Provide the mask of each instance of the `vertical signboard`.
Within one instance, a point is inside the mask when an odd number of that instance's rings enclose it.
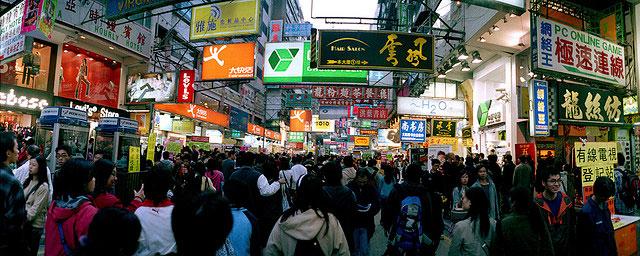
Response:
[[[21,32],[21,19],[26,1],[19,1],[21,2],[7,12],[0,16],[0,60],[8,58],[25,51],[25,36]]]
[[[194,99],[194,88],[193,86],[195,78],[195,70],[181,70],[179,74],[179,82],[178,95],[177,102],[182,103],[192,103]]]
[[[424,142],[426,135],[426,120],[404,119],[400,119],[400,140],[403,142]]]
[[[270,26],[269,41],[270,42],[279,42],[282,40],[283,28],[283,20],[271,20],[269,26]]]
[[[548,101],[548,84],[546,81],[534,79],[532,84],[529,88],[530,92],[529,93],[531,101],[532,106],[530,106],[529,122],[530,126],[530,136],[549,136],[550,134],[549,120]]]

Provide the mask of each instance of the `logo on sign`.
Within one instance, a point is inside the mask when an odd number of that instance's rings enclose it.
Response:
[[[12,106],[30,109],[38,109],[42,110],[42,109],[50,104],[45,99],[41,99],[33,97],[30,98],[26,96],[16,96],[14,89],[10,89],[8,93],[0,92],[0,105]]]
[[[88,104],[80,105],[74,104],[73,102],[69,102],[69,107],[83,111],[86,111],[87,115],[91,117],[92,116],[98,111],[98,107],[94,105],[94,106]],[[108,108],[101,107],[99,113],[99,117],[119,117],[119,113],[114,112],[107,109]]]
[[[180,82],[179,91],[178,102],[191,102],[193,101],[194,87],[193,89],[194,77],[195,73],[194,70],[184,70],[180,71]]]

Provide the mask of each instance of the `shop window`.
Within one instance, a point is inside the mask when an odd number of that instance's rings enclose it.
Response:
[[[0,65],[0,84],[16,85],[17,86],[45,91],[47,91],[50,74],[51,76],[50,68],[52,56],[52,47],[37,41],[33,43],[33,49],[31,53],[26,54],[15,60],[2,65]]]
[[[422,96],[426,97],[439,98],[448,98],[452,99],[457,98],[457,85],[452,83],[448,83],[436,82],[435,83],[431,83],[425,90]]]

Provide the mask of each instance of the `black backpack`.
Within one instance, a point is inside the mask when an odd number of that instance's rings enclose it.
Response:
[[[315,238],[311,240],[297,240],[296,247],[294,252],[294,256],[325,256],[320,246],[318,241]]]

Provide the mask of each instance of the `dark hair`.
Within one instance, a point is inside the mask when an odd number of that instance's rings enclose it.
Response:
[[[32,160],[36,160],[36,161],[38,165],[38,172],[36,175],[38,182],[38,184],[34,187],[37,188],[42,184],[46,182],[48,182],[47,171],[47,166],[46,159],[42,157],[38,157],[30,159]],[[24,181],[23,186],[24,188],[28,187],[32,179],[33,175],[29,173],[28,178]]]
[[[170,152],[168,151],[164,151],[162,154],[162,158],[165,160],[169,160],[170,154]]]
[[[218,193],[206,192],[187,200],[180,200],[176,202],[172,213],[171,220],[172,228],[179,255],[215,255],[217,250],[222,247],[233,226],[233,219],[230,207],[228,201]]]
[[[39,156],[41,151],[39,147],[36,145],[31,145],[27,148],[27,152],[28,154],[31,158],[35,158]]]
[[[543,166],[541,165],[538,169],[540,176],[540,181],[545,182],[549,179],[550,176],[560,175],[560,174],[559,170],[545,166]]]
[[[262,170],[263,174],[269,181],[276,180],[278,179],[279,173],[278,167],[274,158],[272,157],[267,157],[265,161],[262,165]]]
[[[466,175],[467,175],[469,181],[471,177],[471,175],[468,170],[461,170],[459,174],[458,176],[457,174],[457,181],[456,179],[457,184],[456,187],[460,188],[462,185],[460,181],[463,176]],[[469,185],[468,183],[467,185]]]
[[[83,255],[109,256],[114,255],[118,256],[133,255],[136,251],[138,247],[138,241],[141,231],[141,225],[139,220],[136,215],[123,208],[111,208],[100,209],[93,218],[89,227],[85,242],[81,250]]]
[[[229,179],[224,182],[223,187],[224,194],[226,198],[230,201],[233,207],[247,207],[248,201],[249,200],[248,196],[249,195],[245,192],[250,190],[245,183],[236,179]]]
[[[384,173],[384,180],[385,184],[389,184],[393,182],[394,181],[395,173],[395,168],[390,165],[385,163],[380,167],[383,169]]]
[[[438,165],[442,163],[437,159],[431,159],[431,165],[433,168],[433,165],[438,164]]]
[[[289,158],[285,157],[281,157],[280,160],[280,164],[279,169],[282,170],[290,170],[291,168],[289,161]]]
[[[527,215],[530,222],[532,228],[536,233],[540,234],[544,232],[544,222],[541,215],[539,207],[533,202],[531,195],[531,191],[527,188],[519,186],[511,189],[510,193],[513,211],[518,214]]]
[[[205,164],[201,161],[197,161],[191,166],[193,166],[192,169],[194,172],[200,176],[202,176],[205,174],[206,170]]]
[[[487,236],[489,231],[489,201],[487,197],[482,188],[478,187],[472,187],[465,191],[465,196],[471,203],[470,207],[468,211],[467,216],[473,221],[480,220],[480,233],[483,238]]]
[[[330,220],[328,216],[329,212],[327,203],[328,201],[322,187],[322,180],[318,177],[312,174],[309,174],[302,177],[296,192],[295,202],[292,207],[286,210],[282,215],[281,222],[285,221],[299,210],[303,212],[309,209],[313,209],[317,216],[324,218],[326,222],[325,227],[325,235],[328,231],[328,229]]]
[[[94,163],[94,175],[96,180],[95,185],[96,183],[95,189],[93,193],[94,195],[98,195],[107,191],[106,185],[110,177],[113,173],[113,170],[115,166],[110,160],[104,159],[100,159]]]
[[[64,150],[70,157],[72,156],[72,152],[71,148],[67,145],[60,145],[56,148],[55,153],[56,153],[61,150]]]
[[[406,170],[406,178],[407,182],[418,183],[420,183],[421,176],[422,170],[421,164],[417,163],[413,163],[408,166]]]
[[[370,159],[367,164],[368,167],[375,167],[377,165],[377,161],[374,159]]]
[[[530,158],[526,155],[523,155],[519,156],[519,159],[520,163],[527,163],[529,159]]]
[[[505,157],[504,158],[508,161],[512,161],[512,155],[508,154],[507,154],[503,156]]]
[[[438,151],[437,156],[443,155],[446,156],[446,153],[443,151]]]
[[[254,154],[250,152],[245,152],[243,151],[239,153],[237,157],[236,164],[238,167],[247,166],[253,166],[255,161],[255,156]]]
[[[626,159],[625,158],[624,154],[622,152],[618,152],[617,155],[617,162],[618,166],[624,166],[625,164]]]
[[[220,170],[221,168],[221,164],[220,159],[216,158],[210,158],[207,162],[207,168],[210,170]]]
[[[488,159],[489,163],[497,163],[497,159],[498,159],[497,155],[493,154],[487,156],[487,161]]]
[[[80,158],[71,158],[70,160],[64,163],[54,179],[55,186],[54,194],[54,198],[58,199],[62,199],[66,197],[75,197],[87,194],[87,185],[93,178],[93,166],[91,162]]]
[[[12,132],[0,132],[0,164],[6,161],[7,160],[7,156],[6,152],[9,151],[13,151],[17,143],[16,139],[16,135]]]
[[[158,204],[167,198],[167,192],[172,184],[174,183],[172,175],[170,170],[165,166],[160,165],[156,165],[151,172],[147,173],[147,175],[144,180],[146,198],[150,199],[156,204]]]
[[[326,181],[327,185],[334,186],[338,186],[343,184],[341,183],[342,177],[342,170],[340,169],[340,165],[336,162],[330,162],[326,164],[321,168],[320,172],[324,174]]]
[[[342,160],[346,168],[347,167],[354,167],[353,157],[349,155],[347,156],[345,156]]]
[[[593,186],[593,194],[600,197],[604,197],[608,198],[615,194],[614,182],[608,177],[604,176],[601,176],[597,178],[596,179]]]

